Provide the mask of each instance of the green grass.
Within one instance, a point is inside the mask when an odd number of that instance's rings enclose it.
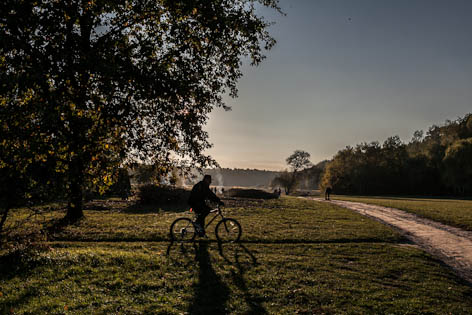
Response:
[[[379,223],[333,205],[292,198],[266,201],[229,200],[227,214],[239,220],[243,227],[242,244],[218,244],[210,227],[210,239],[181,245],[169,243],[167,233],[170,222],[182,213],[128,213],[124,211],[86,211],[86,218],[77,225],[65,229],[55,234],[47,249],[25,255],[7,254],[0,257],[0,313],[35,314],[112,314],[183,314],[247,314],[344,313],[348,314],[383,313],[397,314],[442,313],[466,314],[472,312],[472,287],[458,278],[446,267],[426,253],[407,244],[400,235]]]
[[[397,197],[366,197],[344,196],[334,196],[335,199],[360,202],[395,208],[407,211],[432,220],[467,230],[472,231],[472,200],[438,199],[419,198]]]

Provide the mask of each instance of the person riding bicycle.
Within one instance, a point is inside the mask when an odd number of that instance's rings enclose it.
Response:
[[[195,212],[197,214],[196,223],[199,230],[198,233],[201,237],[205,235],[205,220],[206,216],[210,213],[211,208],[206,204],[206,199],[217,203],[221,205],[224,205],[220,198],[215,195],[210,189],[211,179],[211,175],[205,175],[203,180],[194,185],[191,191],[188,201],[189,204]]]

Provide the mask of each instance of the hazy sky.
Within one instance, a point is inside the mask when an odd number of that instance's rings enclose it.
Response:
[[[281,16],[265,9],[263,14],[277,23],[270,31],[279,43],[267,54],[267,59],[258,67],[244,66],[244,76],[239,83],[239,97],[235,99],[227,98],[227,104],[232,106],[232,111],[216,110],[212,113],[207,129],[214,147],[208,151],[223,167],[253,168],[278,170],[286,168],[285,160],[296,148],[309,152],[314,163],[333,157],[336,152],[348,145],[377,140],[383,142],[388,136],[397,135],[407,143],[415,130],[426,129],[433,124],[441,124],[447,119],[454,119],[472,111],[472,0],[281,0],[281,7],[288,16]]]

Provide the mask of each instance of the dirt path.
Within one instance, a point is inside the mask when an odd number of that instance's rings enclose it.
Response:
[[[453,268],[461,276],[472,283],[472,232],[465,231],[458,228],[452,227],[430,220],[422,218],[410,213],[401,210],[356,202],[334,200],[330,202],[339,206],[350,209],[366,216],[370,217],[387,224],[397,229],[409,239]],[[320,198],[312,198],[313,200],[325,202],[325,200]]]

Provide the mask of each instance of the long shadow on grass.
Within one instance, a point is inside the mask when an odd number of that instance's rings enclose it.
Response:
[[[21,292],[22,293],[18,293],[13,297],[9,297],[5,298],[2,305],[0,305],[0,314],[14,314],[16,310],[20,308],[20,306],[26,304],[29,300],[34,298],[38,296],[38,294],[36,288],[25,288],[19,292]]]
[[[378,243],[390,243],[394,244],[401,243],[409,243],[410,241],[404,237],[398,238],[343,238],[325,239],[317,240],[295,239],[249,239],[240,241],[241,244],[335,244],[358,243],[369,243],[373,244]],[[103,243],[126,242],[132,243],[135,242],[169,242],[168,237],[158,235],[154,237],[115,237],[95,239],[89,239],[77,237],[55,237],[51,240],[58,242],[70,242],[93,243]],[[168,248],[169,252],[174,246],[178,245],[171,242]],[[209,243],[216,243],[216,240],[205,240]]]
[[[189,308],[189,313],[194,314],[224,314],[229,312],[226,309],[226,303],[229,298],[230,290],[217,274],[213,268],[208,250],[208,242],[204,241],[199,241],[195,246],[196,259],[199,269],[199,283],[194,285],[195,291],[194,299]]]
[[[208,246],[213,242],[205,241],[201,241],[198,243],[193,243],[195,254],[195,258],[199,267],[199,282],[195,287],[195,296],[192,304],[189,309],[189,313],[194,314],[220,314],[227,313],[225,306],[230,294],[229,289],[221,280],[212,267]],[[237,244],[224,245],[218,242],[218,249],[220,256],[224,259],[226,263],[234,267],[230,272],[234,283],[242,292],[246,303],[249,309],[248,314],[267,314],[266,309],[261,305],[265,298],[251,294],[244,278],[246,272],[253,266],[257,265],[257,259],[251,251],[241,243]],[[183,243],[171,242],[167,249],[167,256],[171,257],[174,250],[182,259],[172,262],[178,264],[184,266],[189,263],[188,258],[190,243]],[[249,256],[249,262],[246,260]]]
[[[319,240],[292,239],[254,239],[244,240],[240,243],[253,244],[338,244],[361,243],[372,243],[370,244],[379,243],[402,243],[409,242],[407,238],[402,237],[400,238],[393,238],[389,239],[383,238],[339,238]]]
[[[123,213],[132,214],[138,214],[161,213],[180,213],[188,211],[189,207],[187,203],[183,203],[158,204],[149,205],[145,204],[134,203],[136,204],[131,204],[127,207],[122,210]]]
[[[257,259],[245,246],[241,244],[235,245],[230,245],[229,248],[234,250],[232,259],[228,256],[224,249],[223,244],[218,243],[218,249],[221,256],[226,262],[234,266],[236,270],[231,270],[233,281],[238,288],[243,292],[245,301],[248,306],[251,310],[247,314],[267,314],[267,310],[263,306],[261,302],[265,299],[257,295],[253,295],[250,293],[246,283],[244,279],[245,272],[252,266],[258,265]],[[246,254],[250,257],[251,261],[250,265],[245,264],[241,260],[241,253],[242,255]]]
[[[0,284],[3,281],[9,280],[15,277],[22,277],[32,273],[34,269],[44,264],[44,262],[37,258],[36,253],[28,250],[17,250],[0,256]]]

